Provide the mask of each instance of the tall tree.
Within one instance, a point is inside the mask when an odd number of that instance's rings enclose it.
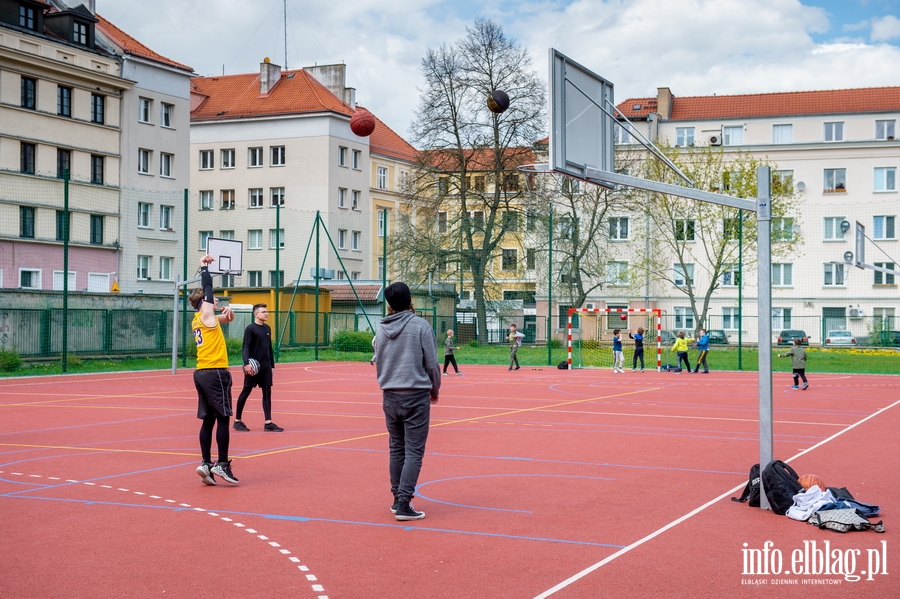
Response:
[[[401,259],[405,273],[419,274],[440,269],[448,261],[465,270],[474,288],[479,338],[487,339],[486,285],[490,282],[492,262],[499,257],[500,244],[517,229],[517,218],[507,216],[521,211],[523,190],[516,167],[533,160],[532,144],[544,135],[546,103],[544,86],[533,70],[527,51],[505,35],[501,27],[493,21],[480,19],[453,45],[429,50],[421,63],[425,84],[411,130],[414,144],[421,149],[419,174],[411,186],[413,211],[401,228],[394,247],[411,249]],[[502,90],[510,97],[510,107],[500,115],[490,112],[486,105],[487,95],[494,90]],[[445,221],[438,223],[438,213],[447,207]]]

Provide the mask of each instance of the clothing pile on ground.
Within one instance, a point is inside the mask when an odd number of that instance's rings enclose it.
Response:
[[[793,519],[807,522],[820,528],[834,530],[838,532],[872,530],[876,532],[885,532],[882,522],[872,523],[867,518],[877,516],[880,510],[879,506],[857,501],[846,488],[828,488],[824,490],[816,484],[793,496],[794,502],[785,515]]]

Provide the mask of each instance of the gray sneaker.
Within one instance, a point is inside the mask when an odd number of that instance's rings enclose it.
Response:
[[[239,480],[233,475],[231,468],[231,460],[227,462],[219,462],[210,469],[210,473],[220,477],[231,484],[239,484]]]
[[[209,462],[204,462],[196,469],[196,473],[200,476],[204,484],[212,486],[216,486],[217,484],[211,472],[213,464]]]

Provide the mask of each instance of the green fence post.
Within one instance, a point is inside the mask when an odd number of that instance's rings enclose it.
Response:
[[[189,190],[185,188],[183,194],[184,229],[183,238],[183,281],[188,281],[188,214]],[[182,340],[182,367],[187,367],[187,330],[188,326],[187,319],[188,314],[187,305],[187,286],[181,286],[182,302],[181,334]],[[175,338],[172,342],[175,343]]]
[[[62,173],[64,194],[63,227],[63,285],[62,308],[62,345],[61,368],[63,373],[67,372],[68,319],[68,275],[69,253],[69,184],[70,174],[68,169],[64,169]]]

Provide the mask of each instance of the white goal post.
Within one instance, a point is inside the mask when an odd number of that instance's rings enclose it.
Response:
[[[573,369],[573,323],[575,315],[583,316],[595,315],[599,318],[616,315],[620,318],[624,315],[622,330],[628,330],[628,323],[634,316],[641,316],[647,319],[653,319],[651,327],[655,329],[656,349],[656,370],[660,371],[662,364],[661,313],[661,309],[625,308],[570,308],[568,312],[567,325],[567,360],[569,369]],[[646,341],[650,339],[650,330],[645,330],[645,350],[649,347]],[[612,328],[599,326],[595,332],[599,333]],[[579,339],[582,345],[581,350],[583,352],[584,337]]]

